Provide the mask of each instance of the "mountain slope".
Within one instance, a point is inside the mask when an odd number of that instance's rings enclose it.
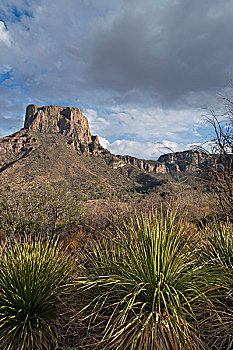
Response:
[[[144,193],[151,187],[152,189],[164,181],[158,179],[154,173],[150,175],[143,171],[130,165],[125,164],[125,168],[123,173],[121,167],[116,169],[108,165],[103,157],[92,154],[87,155],[80,150],[76,150],[70,142],[70,138],[59,134],[41,133],[23,129],[9,137],[1,139],[0,143],[1,147],[0,168],[0,187],[10,186],[12,190],[21,190],[34,189],[38,186],[46,184],[51,184],[54,186],[62,186],[77,191],[80,195],[81,199],[120,197],[136,196],[134,193]]]

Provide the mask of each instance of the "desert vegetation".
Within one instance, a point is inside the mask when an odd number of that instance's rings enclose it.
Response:
[[[172,174],[160,179],[159,184],[145,177],[143,191],[131,197],[127,191],[111,198],[105,195],[106,189],[101,187],[101,196],[83,200],[79,192],[71,188],[50,185],[18,191],[7,186],[1,188],[0,197],[0,349],[37,350],[41,349],[74,350],[82,349],[131,350],[199,350],[206,349],[233,350],[233,283],[232,162],[232,99],[225,99],[227,110],[220,117],[212,113],[210,121],[214,131],[213,144],[213,154],[207,152],[210,162],[193,174],[186,174],[182,177]]]
[[[1,270],[0,279],[1,286],[0,299],[0,346],[4,349],[98,349],[156,349],[160,350],[185,349],[231,349],[233,344],[232,321],[233,236],[232,223],[217,204],[217,196],[212,192],[196,187],[194,179],[188,183],[172,181],[160,188],[160,192],[151,193],[140,201],[99,201],[80,202],[72,192],[60,191],[50,186],[18,194],[7,188],[1,192],[0,211],[0,226],[1,236],[0,259]]]
[[[2,197],[1,216],[0,281],[1,285],[0,300],[0,344],[3,349],[127,349],[157,349],[161,350],[182,349],[231,349],[233,342],[232,322],[233,304],[232,286],[233,256],[233,233],[231,220],[222,221],[222,216],[204,220],[198,213],[187,216],[187,210],[166,208],[168,203],[153,208],[140,203],[131,206],[115,204],[111,209],[108,205],[96,219],[92,213],[98,211],[98,207],[87,209],[74,199],[63,213],[63,225],[61,225],[61,216],[57,216],[58,225],[52,213],[49,219],[41,217],[39,224],[29,209],[28,216],[18,215],[24,206],[27,198],[18,203],[18,210],[13,212],[9,199],[6,194]],[[50,193],[42,202],[35,200],[34,204],[43,210],[43,206],[55,205],[57,198]],[[11,231],[13,221],[19,226]],[[69,229],[71,221],[74,225],[73,230]],[[73,213],[77,213],[76,222]],[[11,220],[7,221],[10,212]]]

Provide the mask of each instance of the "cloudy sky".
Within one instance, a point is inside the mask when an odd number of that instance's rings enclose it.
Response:
[[[81,108],[89,120],[92,134],[99,134],[102,145],[114,153],[127,154],[149,159],[156,159],[160,153],[164,153],[164,146],[176,151],[186,149],[191,145],[208,139],[210,131],[202,117],[206,110],[220,102],[216,97],[217,93],[229,94],[229,83],[233,67],[233,0],[58,0],[1,0],[0,5],[0,137],[14,132],[23,126],[26,104],[33,103],[39,106],[52,104],[75,106]]]

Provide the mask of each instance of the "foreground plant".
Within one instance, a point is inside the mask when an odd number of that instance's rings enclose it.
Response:
[[[90,336],[94,336],[96,346],[101,345],[101,349],[159,349],[163,350],[194,349],[199,349],[203,347],[198,330],[197,321],[193,311],[193,306],[197,304],[203,285],[200,273],[201,269],[192,258],[192,253],[195,248],[194,244],[189,236],[184,234],[184,216],[177,220],[174,214],[168,212],[166,216],[156,213],[136,215],[136,221],[124,222],[118,229],[118,236],[114,237],[111,233],[93,245],[93,253],[89,254],[86,273],[90,277],[82,279],[80,288],[84,294],[86,303],[80,313],[86,313],[86,318],[89,322]]]
[[[229,350],[233,348],[233,224],[229,222],[221,223],[216,222],[208,227],[207,226],[206,237],[206,242],[204,256],[206,263],[212,271],[214,270],[219,271],[219,289],[214,291],[215,297],[211,298],[211,302],[209,305],[209,316],[204,319],[202,323],[202,327],[208,338],[210,343],[211,349],[225,350],[225,349]]]
[[[66,317],[71,290],[70,279],[72,275],[74,265],[57,239],[38,239],[33,241],[28,237],[17,240],[11,240],[1,247],[0,256],[0,349],[20,349],[24,350],[41,349],[55,349],[59,333],[59,329],[67,319]]]
[[[207,253],[208,257],[212,264],[216,264],[217,263],[224,267],[227,271],[233,278],[233,224],[229,222],[225,223],[215,223],[207,229]]]

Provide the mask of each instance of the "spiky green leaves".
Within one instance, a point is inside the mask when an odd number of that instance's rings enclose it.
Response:
[[[232,276],[233,278],[233,224],[229,222],[225,223],[214,223],[212,226],[208,227],[207,234],[207,243],[208,241],[206,252],[207,250],[207,256],[209,257],[212,264],[219,264],[225,267]]]
[[[66,319],[65,315],[71,289],[69,284],[74,264],[64,250],[58,240],[52,239],[38,239],[33,241],[29,238],[24,238],[20,240],[10,240],[6,245],[1,247],[0,256],[0,349],[13,349],[16,345],[18,349],[53,349],[57,340],[60,321],[62,318]]]
[[[92,310],[88,317],[90,323],[89,327],[96,330],[101,336],[100,343],[110,349],[187,349],[196,349],[201,347],[198,337],[197,323],[193,311],[192,305],[200,295],[199,280],[198,276],[200,268],[191,260],[191,253],[195,247],[190,237],[184,233],[184,216],[177,220],[174,214],[168,212],[166,217],[157,213],[146,215],[136,215],[136,219],[129,222],[123,222],[119,228],[117,238],[110,234],[94,245],[93,254],[89,255],[88,267],[86,273],[91,277],[83,280],[81,289],[90,297],[90,302],[84,307]]]
[[[211,346],[211,349],[214,348],[221,350],[232,349],[233,345],[233,224],[229,222],[222,223],[220,222],[214,222],[213,224],[208,226],[205,233],[206,242],[205,246],[204,255],[205,262],[212,274],[212,276],[215,271],[218,275],[218,285],[209,283],[209,292],[206,294],[209,300],[208,307],[209,313],[202,322],[202,330],[206,334]]]

